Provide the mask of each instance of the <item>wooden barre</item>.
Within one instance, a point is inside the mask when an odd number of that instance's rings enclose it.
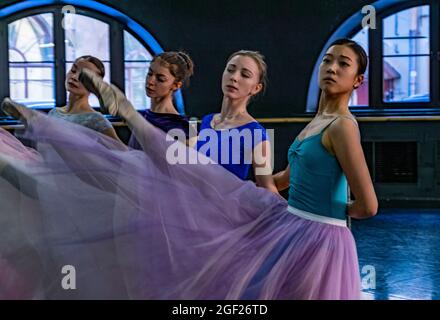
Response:
[[[411,116],[407,117],[403,116],[386,116],[384,117],[358,117],[356,118],[358,122],[402,122],[435,121],[440,121],[440,116]],[[307,123],[311,121],[313,117],[290,117],[288,118],[257,118],[256,120],[261,123]],[[11,125],[5,124],[7,125],[0,125],[4,129],[9,130],[22,129],[25,127],[21,124],[15,124]],[[126,121],[118,121],[114,122],[111,122],[114,127],[120,127],[127,126]],[[196,121],[200,123],[200,119]]]

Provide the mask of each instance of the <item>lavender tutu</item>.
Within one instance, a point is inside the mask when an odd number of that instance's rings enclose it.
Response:
[[[38,260],[43,264],[42,279],[44,296],[50,298],[64,298],[200,299],[358,299],[361,291],[355,242],[348,228],[307,220],[289,212],[285,200],[265,189],[257,187],[251,182],[244,182],[217,164],[169,164],[166,158],[167,150],[174,141],[167,141],[164,133],[150,124],[140,116],[133,131],[144,151],[128,149],[117,141],[86,128],[39,114],[28,121],[28,127],[23,136],[37,144],[38,156],[33,165],[16,168],[20,187],[32,176],[31,187],[24,196],[38,202],[39,214],[35,220],[23,219],[16,228],[35,229],[35,225],[43,226],[28,241],[38,254]],[[69,291],[61,288],[61,269],[66,264],[76,268],[77,289]],[[195,151],[182,146],[190,159],[204,158]],[[19,208],[21,216],[29,216],[29,208]],[[15,169],[14,161],[8,164]]]
[[[34,237],[39,227],[38,221],[30,222],[41,213],[39,203],[17,190],[17,186],[10,183],[11,180],[16,180],[16,172],[18,168],[24,168],[30,164],[42,160],[35,150],[26,147],[8,131],[0,128],[0,170],[2,174],[0,181],[0,195],[1,199],[0,214],[0,299],[29,299],[41,297],[42,292],[41,283],[43,277],[42,262],[39,255],[29,240]],[[14,168],[7,168],[9,163],[14,163]],[[28,226],[32,226],[29,230]]]

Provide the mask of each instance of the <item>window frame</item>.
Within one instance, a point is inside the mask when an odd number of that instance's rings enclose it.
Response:
[[[440,0],[414,0],[401,3],[394,3],[390,7],[376,11],[376,29],[368,29],[368,54],[369,58],[368,69],[369,74],[368,91],[368,106],[356,106],[350,107],[351,112],[355,114],[372,114],[376,115],[407,114],[415,115],[419,113],[428,113],[435,114],[440,113],[440,92],[439,94],[440,83]],[[429,18],[430,28],[429,34],[430,40],[430,73],[429,78],[430,98],[430,102],[383,102],[383,32],[384,28],[383,24],[383,20],[388,17],[401,11],[420,6],[427,6],[431,7],[429,10],[430,14]],[[345,33],[346,37],[351,39],[362,30],[361,19],[365,16],[359,15],[357,20],[356,27]],[[307,112],[312,112],[310,105],[310,97],[308,97],[308,103]],[[314,93],[310,87],[313,84],[309,84],[309,95]],[[317,101],[319,101],[320,90],[317,88],[318,94]],[[323,55],[326,47],[324,47],[319,57]],[[314,66],[319,65],[319,58]],[[312,76],[311,81],[317,79]],[[342,37],[340,33],[336,38]]]
[[[0,71],[4,76],[2,81],[0,81],[0,98],[2,99],[9,96],[10,92],[8,25],[17,20],[31,16],[50,12],[53,16],[54,63],[54,69],[55,106],[58,107],[64,106],[67,102],[67,95],[64,84],[66,77],[65,34],[61,24],[64,16],[62,10],[66,3],[58,4],[39,5],[36,3],[34,7],[28,7],[16,12],[14,12],[0,19],[0,44],[4,44],[0,48]],[[152,37],[150,33],[133,20],[122,14],[111,16],[88,7],[85,7],[74,3],[75,13],[99,20],[109,25],[109,40],[110,70],[106,70],[110,76],[111,82],[120,88],[125,92],[125,67],[124,44],[124,31],[126,31],[136,39],[153,56],[163,51],[162,46]],[[176,107],[181,114],[184,114],[184,108],[183,99],[180,89],[175,95],[176,102]],[[94,6],[108,10],[115,11],[114,9],[93,1],[89,1],[91,7]],[[148,37],[146,41],[133,30],[134,28],[139,29]],[[153,41],[154,48],[147,43],[148,40]],[[38,110],[47,111],[52,108],[42,108]]]

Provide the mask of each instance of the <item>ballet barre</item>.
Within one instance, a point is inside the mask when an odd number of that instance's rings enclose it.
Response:
[[[385,116],[381,117],[377,116],[368,116],[364,117],[356,117],[357,122],[404,122],[427,121],[440,121],[440,116]],[[283,118],[256,118],[257,121],[261,123],[306,123],[310,122],[314,118],[310,117],[287,117]],[[9,124],[1,125],[0,123],[1,128],[8,130],[22,129],[25,127],[21,124]],[[126,122],[122,120],[119,120],[111,122],[114,127],[120,127],[127,126]],[[200,119],[195,120],[200,124]]]

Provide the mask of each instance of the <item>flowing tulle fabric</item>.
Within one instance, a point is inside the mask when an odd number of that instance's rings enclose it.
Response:
[[[18,168],[23,168],[29,164],[42,161],[39,155],[34,149],[26,147],[8,131],[0,128],[0,170],[2,174],[0,181],[0,284],[0,299],[27,299],[38,298],[42,292],[40,286],[44,275],[40,256],[31,244],[30,240],[35,234],[39,227],[38,219],[31,224],[31,219],[39,213],[39,203],[34,199],[27,197],[23,192],[19,191],[19,181],[16,175]],[[8,167],[7,163],[14,163],[14,168]],[[23,219],[28,219],[27,223],[22,223]],[[27,229],[28,225],[32,228]]]
[[[139,116],[131,123],[133,131],[144,151],[132,150],[106,136],[83,127],[39,114],[28,120],[28,127],[22,137],[36,145],[39,154],[25,166],[10,161],[9,167],[15,168],[19,183],[11,181],[10,175],[2,174],[1,181],[22,198],[29,199],[36,206],[26,207],[11,204],[11,208],[18,211],[21,218],[14,230],[30,230],[23,242],[36,256],[34,260],[22,261],[24,266],[39,265],[39,273],[34,278],[34,297],[78,299],[97,299],[127,298],[138,299],[357,299],[360,293],[358,264],[355,244],[349,229],[302,219],[288,212],[286,200],[250,182],[242,181],[216,164],[169,164],[170,152],[177,142]],[[64,289],[62,268],[67,265],[73,266],[76,271],[76,290]],[[30,274],[16,263],[4,268],[0,262],[0,270],[5,274],[19,270],[15,276],[17,284],[25,281]],[[197,159],[207,163],[208,159],[182,144],[187,160],[193,162]]]

